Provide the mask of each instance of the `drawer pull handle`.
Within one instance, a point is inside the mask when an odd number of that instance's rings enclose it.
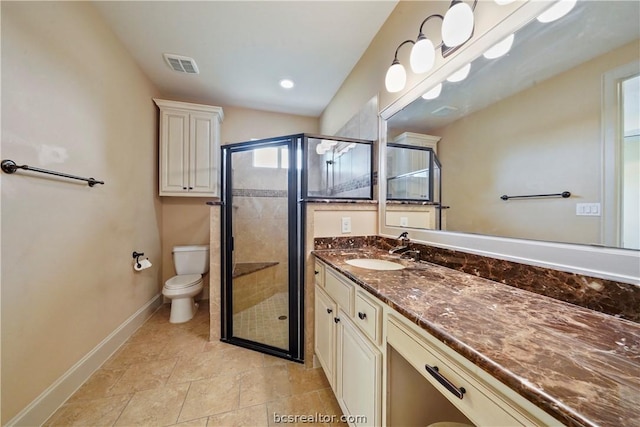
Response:
[[[330,308],[327,308],[326,310],[328,314],[330,314],[334,311]]]
[[[425,368],[429,374],[433,377],[450,392],[460,399],[463,399],[463,395],[467,392],[463,387],[457,387],[441,374],[437,366],[430,366],[427,364]]]
[[[367,317],[366,314],[367,313],[362,312],[358,312],[358,317],[362,320],[363,320]]]
[[[338,317],[334,318],[334,321],[336,324],[340,322],[340,318],[336,318]]]
[[[319,271],[315,270],[314,269],[314,274],[317,275],[319,274]]]

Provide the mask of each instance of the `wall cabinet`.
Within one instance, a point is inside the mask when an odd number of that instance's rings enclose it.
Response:
[[[220,128],[223,117],[223,110],[219,107],[173,101],[153,99],[160,109],[160,123],[159,136],[160,140],[159,155],[159,196],[214,197],[219,196],[220,152]]]

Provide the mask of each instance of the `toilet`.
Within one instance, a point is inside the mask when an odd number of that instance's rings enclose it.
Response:
[[[163,287],[162,294],[166,297],[172,300],[171,304],[170,323],[182,323],[191,320],[197,311],[198,305],[194,302],[194,298],[203,288],[203,280],[202,275],[209,271],[209,246],[205,245],[195,245],[191,246],[175,246],[172,251],[174,264],[177,275],[166,281]]]

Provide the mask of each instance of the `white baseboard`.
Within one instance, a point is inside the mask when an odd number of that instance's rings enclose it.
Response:
[[[18,414],[5,425],[8,426],[31,426],[42,425],[74,392],[78,390],[91,375],[113,354],[117,351],[122,344],[155,312],[162,302],[161,294],[157,294],[148,302],[118,327],[92,350],[81,359]]]

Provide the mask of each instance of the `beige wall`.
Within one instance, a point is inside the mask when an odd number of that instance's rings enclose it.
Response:
[[[310,204],[307,206],[313,206],[313,222],[312,226],[313,237],[339,237],[360,236],[377,235],[378,208],[377,204],[363,205],[344,206],[344,204],[336,204],[332,203],[325,205],[316,205]],[[349,218],[351,223],[351,232],[343,233],[341,227],[343,218]]]
[[[576,216],[576,203],[602,203],[601,196],[602,143],[601,120],[602,77],[605,72],[638,59],[640,55],[639,45],[636,41],[538,84],[531,88],[433,132],[442,137],[439,147],[439,157],[443,165],[443,203],[452,207],[447,212],[447,230],[554,241],[594,244],[601,244],[601,216]],[[562,192],[571,191],[571,199],[540,199],[503,201],[498,198],[503,194],[513,195]]]
[[[88,2],[2,2],[2,158],[12,159],[19,163],[105,180],[105,186],[87,186],[25,172],[2,176],[2,424],[6,423],[160,291],[160,228],[162,212],[157,194],[157,111],[151,99],[159,94]],[[155,265],[142,273],[133,272],[131,252],[144,251]]]

